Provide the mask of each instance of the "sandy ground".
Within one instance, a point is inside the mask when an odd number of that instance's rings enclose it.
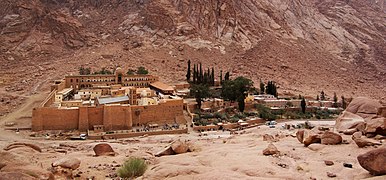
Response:
[[[200,136],[196,133],[177,135],[166,135],[113,140],[107,141],[119,155],[112,157],[95,157],[92,148],[101,141],[54,141],[27,137],[27,132],[17,134],[9,131],[0,137],[0,148],[2,149],[8,144],[14,141],[23,142],[29,142],[37,145],[44,149],[42,153],[31,151],[26,148],[11,150],[27,156],[25,160],[45,169],[49,168],[52,162],[62,157],[75,157],[81,159],[81,167],[73,173],[82,172],[81,179],[93,176],[97,179],[110,179],[105,176],[114,173],[118,167],[115,166],[123,163],[127,158],[133,156],[145,158],[149,164],[149,168],[141,179],[308,179],[312,178],[321,179],[328,179],[327,171],[337,175],[336,179],[361,179],[373,177],[367,171],[360,167],[356,158],[360,154],[368,151],[373,148],[359,148],[354,144],[349,136],[342,137],[350,142],[350,144],[334,145],[327,145],[315,144],[307,148],[297,141],[296,137],[292,136],[297,130],[282,130],[279,125],[275,129],[262,126],[246,130],[237,135],[231,135],[226,132],[211,132],[206,136]],[[188,153],[177,155],[158,157],[153,157],[155,153],[161,150],[171,142],[178,139],[192,142],[195,151]],[[264,156],[261,151],[269,144],[261,138],[264,133],[279,137],[274,144],[281,152],[280,157]],[[334,166],[326,166],[323,160],[330,160],[334,162]],[[353,168],[343,167],[343,163],[351,163]],[[65,149],[67,153],[57,153],[56,149]],[[331,124],[330,120],[322,124]],[[62,145],[69,145],[74,147],[66,147]]]
[[[39,153],[27,148],[19,148],[9,151],[20,156],[23,161],[45,169],[49,168],[54,161],[63,157],[73,157],[81,159],[81,165],[73,174],[81,173],[80,180],[93,176],[97,179],[112,179],[106,176],[114,173],[125,160],[132,156],[145,158],[149,166],[144,176],[138,179],[314,179],[328,179],[327,172],[333,173],[337,175],[336,179],[383,179],[384,177],[373,177],[359,165],[355,157],[374,148],[358,148],[348,135],[342,137],[351,143],[338,145],[328,145],[314,144],[307,148],[294,137],[296,130],[285,130],[281,128],[284,123],[280,123],[274,128],[270,128],[265,125],[242,131],[232,135],[228,132],[207,132],[206,137],[194,132],[188,134],[151,136],[105,141],[110,144],[117,153],[115,157],[95,157],[92,148],[102,141],[56,141],[29,137],[30,131],[13,132],[3,130],[5,122],[16,121],[18,125],[29,126],[32,108],[41,102],[43,96],[35,95],[28,99],[26,103],[19,109],[0,120],[2,131],[0,135],[0,150],[14,142],[26,142],[38,145],[42,148],[43,152]],[[189,153],[169,156],[155,157],[154,154],[167,147],[169,143],[177,139],[188,141],[193,145],[194,151]],[[273,143],[281,153],[279,157],[265,156],[261,152],[270,144],[262,139],[263,134],[269,134],[277,137],[278,141]],[[335,121],[311,121],[313,125],[324,126],[333,126]],[[334,162],[334,166],[326,166],[323,160],[330,160]],[[343,167],[343,163],[351,163],[353,168]],[[304,122],[302,121],[291,121],[286,123],[295,124]],[[57,152],[62,149],[66,153]]]

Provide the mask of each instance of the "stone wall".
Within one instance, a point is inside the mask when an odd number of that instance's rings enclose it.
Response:
[[[61,109],[46,107],[41,107],[33,109],[32,126],[32,131],[49,130],[78,130],[83,131],[92,130],[94,125],[103,125],[105,130],[106,131],[131,129],[134,125],[159,124],[171,124],[175,123],[184,124],[186,123],[183,113],[183,100],[168,100],[157,105],[141,106],[113,105],[109,106],[109,105],[98,107],[83,107],[77,108]]]

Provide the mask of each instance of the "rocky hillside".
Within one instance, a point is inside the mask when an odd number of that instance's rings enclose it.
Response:
[[[141,65],[147,67],[152,73],[160,75],[168,82],[183,81],[186,65],[186,59],[190,59],[194,62],[201,62],[206,66],[215,66],[217,70],[231,71],[233,76],[244,75],[252,78],[255,82],[273,80],[279,84],[281,93],[305,94],[313,96],[323,89],[329,95],[336,91],[338,95],[353,96],[363,95],[378,98],[385,98],[386,90],[386,0],[233,0],[89,0],[80,1],[72,0],[1,0],[0,5],[0,76],[0,93],[11,94],[15,91],[22,95],[47,89],[45,83],[69,73],[76,73],[80,65],[89,66],[96,70],[102,67],[113,68],[119,65],[125,68],[134,68]]]

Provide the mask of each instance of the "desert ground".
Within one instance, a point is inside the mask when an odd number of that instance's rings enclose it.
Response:
[[[0,155],[4,162],[14,161],[13,163],[37,167],[44,170],[49,169],[54,161],[63,158],[77,158],[81,160],[80,167],[72,172],[76,179],[85,179],[89,178],[100,179],[116,179],[116,171],[123,162],[132,156],[144,158],[148,164],[148,168],[144,175],[137,179],[329,179],[326,173],[331,173],[336,175],[335,179],[383,179],[384,177],[374,177],[359,165],[357,156],[376,147],[358,148],[348,135],[342,135],[344,140],[347,140],[348,144],[332,145],[312,144],[306,148],[296,138],[297,129],[287,130],[282,128],[283,123],[279,123],[274,129],[264,125],[240,131],[231,135],[228,131],[210,132],[204,137],[195,132],[189,132],[188,134],[172,135],[148,136],[124,139],[102,141],[98,140],[73,141],[63,140],[51,140],[44,137],[30,137],[31,132],[21,130],[18,134],[14,131],[2,130],[0,138]],[[188,153],[158,157],[153,156],[175,140],[180,140],[191,145],[193,151]],[[15,111],[0,121],[4,129],[4,123],[19,119],[27,125],[28,119],[28,107],[34,104],[39,97],[30,99],[26,105]],[[92,148],[98,143],[108,143],[117,154],[114,156],[96,156]],[[279,155],[271,156],[265,156],[262,152],[270,143],[262,140],[265,134],[273,135],[274,139],[273,143],[281,153]],[[38,152],[28,147],[17,148],[7,151],[2,150],[10,144],[15,142],[31,143],[40,147],[43,152]],[[312,121],[313,125],[333,128],[335,121]],[[327,166],[325,160],[332,161],[335,165]],[[352,164],[352,168],[343,167],[343,163]],[[288,124],[296,124],[303,121],[289,121]]]

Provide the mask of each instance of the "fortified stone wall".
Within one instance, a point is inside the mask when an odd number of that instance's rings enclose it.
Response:
[[[35,108],[33,111],[32,124],[32,131],[49,130],[73,130],[77,129],[81,131],[92,130],[94,125],[103,125],[105,131],[118,130],[124,130],[131,129],[133,125],[156,124],[162,124],[166,123],[171,124],[176,122],[179,123],[186,123],[183,114],[183,100],[172,100],[158,104],[160,105],[138,106],[126,106],[122,105],[95,107],[83,107],[71,109],[61,109],[46,107]]]

